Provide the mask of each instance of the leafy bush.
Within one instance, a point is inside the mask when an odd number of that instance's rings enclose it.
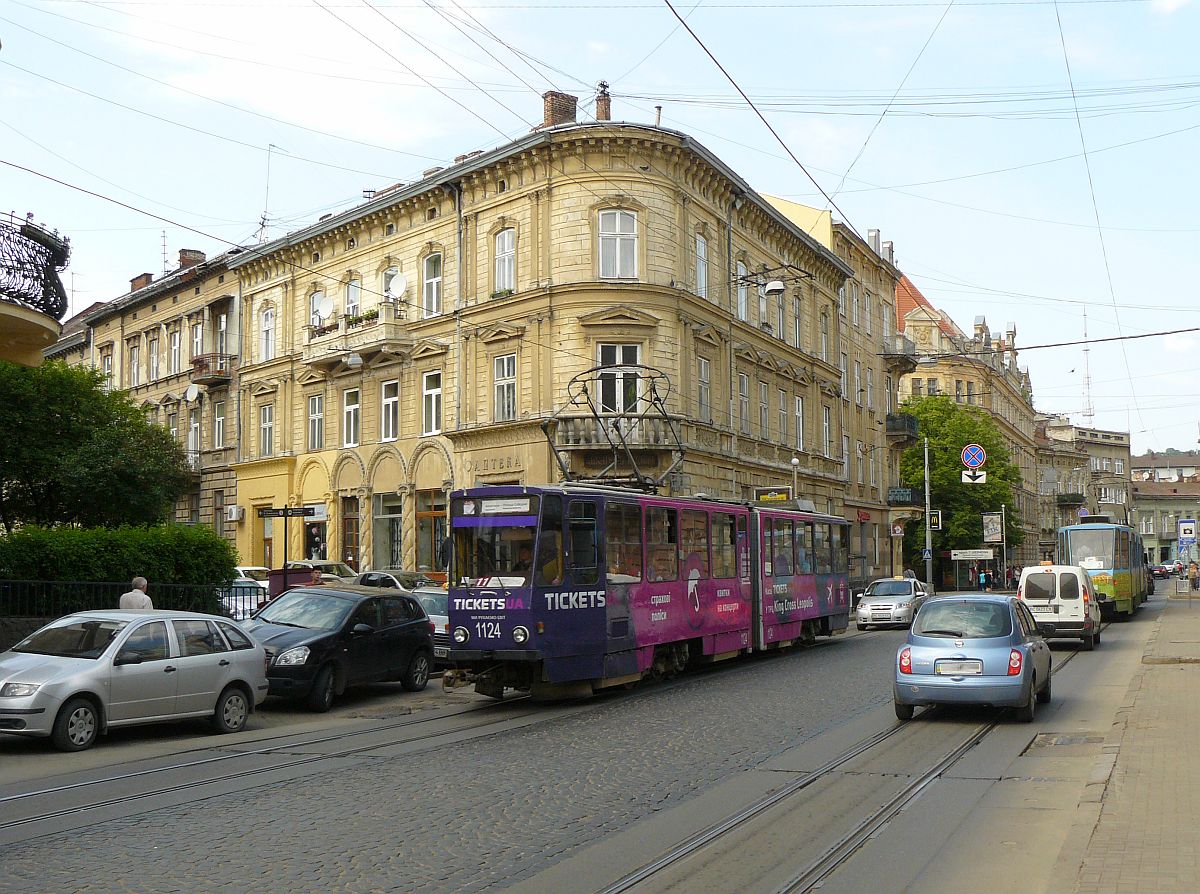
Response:
[[[188,584],[214,587],[233,577],[237,557],[231,545],[207,526],[166,525],[153,527],[83,528],[56,528],[24,527],[6,537],[0,537],[0,579],[71,581],[128,581],[137,576],[144,576],[153,584]]]

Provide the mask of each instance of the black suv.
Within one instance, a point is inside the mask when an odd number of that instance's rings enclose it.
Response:
[[[266,647],[269,663],[267,672],[271,695],[305,700],[311,711],[328,711],[335,697],[349,685],[399,679],[407,691],[422,691],[428,682],[433,655],[433,625],[418,600],[394,591],[382,593],[377,588],[341,585],[330,587],[307,587],[290,590],[265,605],[243,627]]]

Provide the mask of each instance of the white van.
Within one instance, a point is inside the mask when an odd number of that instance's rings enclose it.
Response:
[[[1025,602],[1037,620],[1055,626],[1055,637],[1081,638],[1084,650],[1092,650],[1101,640],[1101,613],[1099,601],[1086,570],[1078,566],[1047,564],[1027,567],[1022,570],[1017,591],[1018,598]]]

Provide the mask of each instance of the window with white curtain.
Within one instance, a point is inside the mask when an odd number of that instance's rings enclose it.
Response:
[[[354,447],[360,444],[361,396],[359,389],[349,389],[344,391],[343,408],[343,447]]]
[[[443,306],[442,293],[442,255],[439,251],[426,257],[423,266],[423,313],[425,318],[441,315]]]
[[[499,422],[516,420],[517,415],[517,387],[516,354],[512,353],[495,357],[493,363],[494,420]]]
[[[515,290],[515,228],[505,228],[496,233],[494,239],[494,291]]]
[[[395,441],[398,436],[398,419],[399,385],[398,381],[394,380],[381,383],[381,410],[380,414],[381,426],[380,435],[381,441]]]
[[[695,234],[695,265],[696,293],[699,297],[707,299],[708,293],[707,241],[702,234]]]

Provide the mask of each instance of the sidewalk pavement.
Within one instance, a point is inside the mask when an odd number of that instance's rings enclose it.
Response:
[[[1154,892],[1158,894],[1192,894],[1200,890],[1200,600],[1169,599],[1147,642],[1141,664],[1131,681],[1123,707],[1118,711],[1092,785],[1080,805],[1080,816],[1086,816],[1089,805],[1094,823],[1071,889],[1076,894],[1125,894],[1129,892]]]

